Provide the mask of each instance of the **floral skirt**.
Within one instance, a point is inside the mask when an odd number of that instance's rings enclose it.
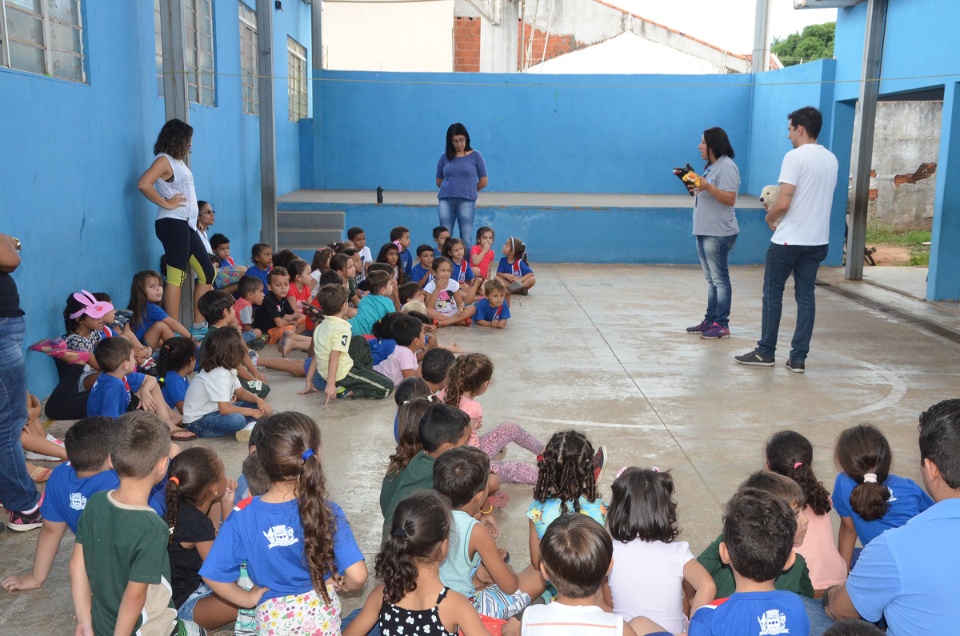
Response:
[[[277,636],[296,634],[319,636],[339,636],[341,632],[341,602],[332,585],[328,583],[327,589],[331,602],[326,604],[322,596],[314,590],[298,595],[292,595],[266,600],[256,607],[257,630],[260,635]]]

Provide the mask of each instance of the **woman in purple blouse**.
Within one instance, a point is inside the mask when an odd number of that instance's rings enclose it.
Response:
[[[455,222],[459,224],[460,238],[468,245],[473,243],[472,232],[478,192],[489,185],[485,163],[481,154],[471,148],[469,134],[464,125],[458,122],[449,126],[446,135],[446,150],[437,163],[436,182],[439,189],[439,223],[452,233]]]

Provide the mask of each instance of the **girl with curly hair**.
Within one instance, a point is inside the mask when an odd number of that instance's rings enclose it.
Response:
[[[423,491],[400,502],[394,512],[388,540],[376,558],[375,573],[382,583],[370,593],[361,611],[344,631],[344,636],[364,636],[376,625],[383,636],[430,634],[453,636],[460,630],[467,636],[484,636],[488,634],[471,602],[463,595],[445,586],[439,577],[439,567],[447,556],[451,524],[451,509],[444,497],[434,491]]]
[[[154,147],[155,160],[139,179],[137,185],[143,196],[158,207],[155,225],[156,237],[163,243],[166,281],[163,297],[165,312],[179,319],[181,288],[188,277],[188,269],[192,268],[197,273],[197,283],[194,293],[194,335],[204,335],[206,324],[196,305],[198,299],[212,288],[215,272],[197,225],[199,210],[193,175],[186,162],[192,145],[193,127],[178,119],[170,119],[161,129]]]
[[[309,416],[294,411],[266,415],[257,422],[263,438],[257,445],[257,453],[271,485],[267,492],[231,514],[224,524],[200,571],[204,581],[220,597],[240,607],[256,607],[257,633],[339,635],[341,606],[337,591],[358,591],[367,580],[367,568],[344,513],[338,505],[328,499],[320,453],[320,430]],[[245,561],[254,587],[245,591],[237,583],[241,565]]]

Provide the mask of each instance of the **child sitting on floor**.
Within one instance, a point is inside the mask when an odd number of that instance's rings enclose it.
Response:
[[[440,566],[440,578],[445,585],[467,597],[480,614],[502,620],[510,618],[528,606],[532,600],[544,592],[545,584],[538,571],[530,565],[518,575],[505,562],[490,531],[477,519],[487,498],[487,485],[490,468],[489,457],[478,449],[460,446],[440,455],[433,466],[433,485],[435,490],[449,499],[453,508],[449,550],[447,557]],[[474,576],[482,564],[493,583],[480,587]]]
[[[205,293],[199,300],[197,304],[200,312],[204,317],[208,325],[207,333],[200,344],[198,358],[202,358],[203,352],[208,338],[215,332],[221,329],[238,330],[238,325],[234,300],[230,294],[222,290],[212,290]],[[269,394],[270,388],[265,377],[256,369],[255,354],[244,356],[236,370],[243,388],[262,398]]]
[[[775,582],[794,556],[793,545],[797,527],[796,515],[783,500],[763,491],[748,488],[738,491],[726,506],[723,524],[723,539],[719,547],[721,560],[732,568],[736,582],[736,593],[728,598],[701,607],[691,616],[689,636],[737,634],[751,635],[780,634],[804,635],[809,633],[810,625],[803,603],[797,595],[777,588]]]
[[[315,282],[311,289],[311,299],[315,297],[319,289],[322,285],[320,276],[330,270],[329,261],[335,253],[331,248],[325,247],[316,250],[313,256],[311,264],[311,277]]]
[[[257,277],[262,282],[264,293],[268,292],[268,275],[273,265],[273,249],[268,243],[257,243],[252,246],[251,257],[254,265],[247,269],[246,275]]]
[[[504,629],[504,635],[555,636],[645,635],[669,636],[670,632],[645,617],[638,617],[626,624],[621,616],[605,611],[600,587],[613,564],[613,551],[610,537],[599,523],[587,516],[567,513],[561,516],[548,528],[540,544],[538,559],[542,576],[554,582],[558,591],[556,599],[551,604],[531,606],[523,615],[521,627],[513,618]]]
[[[235,302],[234,307],[236,318],[244,341],[252,350],[260,350],[268,343],[269,335],[265,337],[261,330],[254,327],[254,312],[263,302],[265,295],[261,281],[255,277],[249,276],[243,276],[238,283],[238,297]]]
[[[136,337],[130,327],[130,314],[129,310],[118,311],[109,294],[102,292],[94,292],[93,297],[98,301],[113,305],[113,309],[102,316],[104,337],[122,336],[134,345],[134,350],[138,365],[142,367],[146,363],[153,353],[152,348],[141,343]]]
[[[470,264],[473,271],[474,275],[489,280],[495,277],[496,271],[493,265],[495,254],[492,247],[495,235],[493,229],[486,226],[478,228],[476,235],[476,243],[470,249]]]
[[[78,390],[89,390],[94,384],[101,370],[93,354],[98,343],[104,338],[102,318],[114,309],[111,303],[97,301],[86,289],[68,296],[63,314],[66,333],[65,339],[66,349],[55,348],[46,353],[51,356],[72,364],[83,364],[84,368],[78,383]]]
[[[193,341],[185,338],[172,338],[162,344],[157,355],[157,378],[164,399],[170,409],[176,409],[182,416],[183,410],[183,402],[189,383],[187,376],[194,371],[196,364],[196,351]]]
[[[448,372],[446,388],[437,395],[444,403],[458,407],[470,416],[471,434],[468,444],[482,450],[491,460],[501,452],[508,443],[512,442],[531,452],[535,457],[543,453],[545,445],[516,423],[506,421],[481,436],[478,432],[482,425],[482,406],[474,399],[486,393],[492,379],[493,363],[485,354],[474,353],[459,357]],[[536,484],[539,472],[536,466],[520,462],[506,462],[494,461],[490,467],[502,482]]]
[[[356,270],[353,258],[343,253],[338,253],[333,256],[330,261],[330,269],[340,275],[342,283],[348,291],[348,303],[355,304],[358,302],[355,278]],[[353,307],[349,307],[347,315],[348,318],[352,317],[357,313]]]
[[[527,263],[526,247],[522,240],[516,237],[509,237],[502,250],[503,257],[499,263],[496,276],[502,280],[507,287],[507,291],[512,294],[527,295],[536,282],[534,273]]]
[[[481,285],[484,281],[484,277],[475,275],[471,266],[465,256],[465,246],[460,239],[450,238],[445,242],[443,256],[451,261],[454,280],[461,286],[461,291],[464,295],[465,304],[473,304]]]
[[[399,252],[399,263],[407,279],[411,279],[411,271],[413,264],[413,257],[410,250],[411,240],[409,229],[400,225],[392,229],[390,233],[390,240],[397,248]]]
[[[254,327],[269,335],[269,344],[277,344],[285,331],[302,332],[303,316],[292,308],[287,298],[290,282],[289,274],[285,268],[278,266],[272,269],[268,275],[267,293],[262,303],[254,313]]]
[[[365,233],[363,229],[359,227],[353,227],[347,230],[347,238],[354,246],[358,253],[360,261],[360,266],[357,272],[357,284],[366,291],[362,284],[366,277],[367,269],[373,261],[372,253],[368,245]]]
[[[312,297],[312,287],[315,282],[312,277],[309,264],[305,261],[301,259],[296,259],[290,263],[288,269],[290,280],[290,284],[287,295],[287,299],[293,309],[301,314],[305,313],[304,307],[309,304]]]
[[[450,232],[446,227],[441,225],[434,228],[432,234],[436,244],[436,248],[434,248],[434,256],[437,257],[443,255],[444,249],[446,242],[450,237]]]
[[[70,565],[71,592],[78,624],[77,634],[168,634],[173,629],[187,629],[187,625],[178,625],[175,610],[171,607],[170,570],[166,552],[170,531],[160,517],[148,507],[150,490],[166,478],[171,443],[167,428],[156,414],[140,411],[125,414],[114,422],[110,432],[110,458],[121,482],[116,490],[94,494],[88,500],[78,525],[74,550]]]
[[[428,385],[432,394],[437,394],[446,387],[448,374],[450,369],[454,364],[456,360],[454,353],[447,349],[441,348],[434,348],[427,351],[421,361],[421,376]]]
[[[224,328],[215,331],[207,336],[204,347],[200,355],[200,371],[190,384],[184,398],[184,427],[202,437],[215,437],[235,434],[240,441],[248,441],[253,421],[271,411],[271,407],[261,398],[242,387],[237,375],[237,369],[247,357],[247,351],[236,329]]]
[[[318,391],[313,383],[313,375],[318,372],[326,383],[326,402],[342,393],[342,397],[369,398],[380,399],[387,397],[393,389],[393,384],[389,379],[374,371],[370,348],[363,336],[352,336],[350,324],[344,319],[347,307],[347,292],[343,285],[325,285],[318,294],[317,298],[326,317],[313,334],[313,347],[315,354],[306,375],[306,388],[298,393],[303,394]]]
[[[159,274],[151,270],[144,270],[134,276],[131,286],[128,308],[132,313],[130,326],[138,340],[156,350],[161,342],[177,335],[190,339],[193,335],[174,318],[169,316],[159,305],[163,297],[163,283]]]
[[[376,262],[388,265],[392,268],[392,276],[399,286],[405,284],[408,278],[401,262],[400,263],[399,246],[391,242],[383,245],[379,251]]]
[[[392,333],[396,346],[393,351],[385,360],[374,366],[374,370],[389,378],[396,385],[406,378],[419,376],[419,363],[417,359],[417,352],[424,346],[423,335],[423,326],[421,322],[413,317],[401,314],[393,324]]]
[[[18,576],[9,576],[3,580],[2,587],[7,591],[36,589],[43,585],[51,570],[62,539],[67,529],[75,534],[80,517],[89,497],[98,492],[115,489],[120,484],[118,475],[111,467],[107,442],[114,419],[96,416],[79,420],[67,430],[64,441],[69,462],[56,468],[48,481],[40,511],[43,517],[43,524],[39,534],[31,573]],[[147,504],[160,515],[165,512],[164,481],[153,488]]]
[[[473,320],[477,326],[503,329],[507,327],[507,322],[511,317],[509,305],[505,303],[506,287],[496,278],[485,282],[484,287],[484,298],[475,303],[475,314]]]
[[[392,519],[390,537],[376,560],[376,574],[384,582],[370,593],[361,611],[343,632],[344,636],[363,636],[376,626],[382,636],[412,636],[418,634],[452,634],[461,633],[465,636],[489,636],[473,605],[462,595],[449,589],[440,579],[437,569],[448,553],[451,522],[449,504],[437,493],[428,491],[413,495],[399,504]]]
[[[123,338],[116,337],[102,340],[97,346],[95,355],[102,372],[90,393],[87,404],[87,416],[118,417],[129,411],[141,409],[154,412],[168,425],[172,438],[179,441],[193,439],[195,435],[179,427],[182,419],[179,413],[170,410],[164,400],[161,389],[155,378],[136,372],[136,363],[133,353],[133,346]]]
[[[760,490],[778,499],[794,511],[796,518],[796,533],[793,539],[793,546],[800,546],[803,542],[807,527],[807,521],[803,511],[805,504],[803,491],[794,481],[770,471],[757,471],[748,477],[737,490],[741,492],[747,489]],[[734,572],[719,550],[725,538],[722,534],[698,556],[698,560],[713,577],[716,588],[716,598],[721,599],[731,596],[737,587]],[[774,581],[776,589],[792,592],[813,599],[814,593],[805,559],[798,554],[789,561],[788,567],[777,574]]]
[[[394,396],[398,410],[393,425],[393,434],[395,442],[400,443],[400,415],[403,405],[418,398],[427,398],[431,396],[432,392],[426,382],[420,376],[414,376],[403,380],[395,386]],[[410,426],[417,445],[419,446],[418,422],[419,416]]]
[[[395,283],[387,273],[379,271],[371,271],[366,279],[369,293],[362,298],[358,306],[356,315],[349,319],[353,335],[364,335],[372,333],[372,326],[390,312],[399,311],[400,304],[396,296],[396,288]]]
[[[425,286],[433,277],[431,273],[434,256],[434,250],[429,244],[421,244],[416,250],[418,261],[411,269],[410,276],[411,282],[415,282],[421,287]]]
[[[427,296],[426,306],[428,315],[434,322],[434,326],[443,327],[462,323],[465,327],[471,324],[471,318],[476,311],[474,305],[465,306],[458,284],[451,278],[452,266],[448,259],[441,257],[433,261],[433,271],[435,278],[426,284],[424,291]]]

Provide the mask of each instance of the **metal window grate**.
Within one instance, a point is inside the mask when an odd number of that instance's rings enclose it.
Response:
[[[288,36],[287,40],[288,46],[288,84],[289,120],[295,122],[308,116],[307,69],[307,48]]]
[[[0,66],[77,82],[86,82],[82,32],[82,0],[0,0]]]
[[[212,0],[183,0],[184,28],[184,54],[187,88],[189,101],[211,106],[216,106],[215,56],[214,51],[213,20],[213,9]],[[160,0],[154,0],[156,73],[157,77],[158,95],[163,97],[163,69]]]
[[[240,1],[239,6],[241,81],[241,90],[242,112],[246,114],[259,115],[257,26],[256,13]]]

